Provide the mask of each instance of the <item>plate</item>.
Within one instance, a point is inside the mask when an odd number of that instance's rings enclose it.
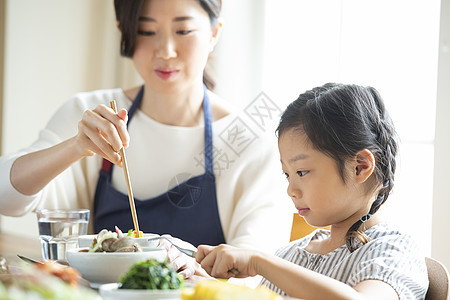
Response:
[[[123,289],[119,289],[119,283],[111,283],[109,284],[104,284],[99,287],[99,292],[101,297],[105,299],[116,300],[121,300],[125,299],[130,300],[152,300],[167,299],[180,300],[180,289],[176,290],[145,290]]]

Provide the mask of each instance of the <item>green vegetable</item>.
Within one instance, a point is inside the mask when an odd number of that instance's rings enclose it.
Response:
[[[131,266],[128,272],[121,277],[119,281],[121,284],[120,289],[158,289],[163,290],[174,289],[178,289],[183,286],[184,280],[182,276],[176,273],[172,265],[165,260],[164,262],[159,262],[154,259],[150,259],[136,263]]]

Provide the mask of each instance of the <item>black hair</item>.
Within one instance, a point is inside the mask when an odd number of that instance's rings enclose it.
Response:
[[[139,13],[145,0],[114,0],[114,6],[116,15],[116,19],[119,24],[121,32],[120,53],[122,56],[130,58],[133,57],[135,49],[139,22]],[[203,9],[207,12],[212,25],[215,25],[220,15],[222,4],[222,0],[198,0]],[[215,81],[211,73],[209,66],[204,69],[203,81],[209,90],[214,90],[215,85]]]
[[[396,157],[398,150],[397,136],[393,123],[377,90],[371,87],[328,83],[322,86],[314,88],[300,95],[297,100],[291,103],[282,114],[280,122],[276,131],[279,137],[288,130],[292,129],[306,134],[313,148],[326,154],[335,160],[340,176],[345,184],[346,181],[345,163],[356,155],[359,150],[369,149],[375,157],[375,165],[371,189],[375,191],[379,188],[377,196],[368,213],[373,215],[387,199],[394,185],[394,175],[396,167]],[[355,238],[364,243],[369,240],[359,229],[363,221],[359,220],[349,228],[346,237],[346,243],[349,250],[353,251],[358,247]]]

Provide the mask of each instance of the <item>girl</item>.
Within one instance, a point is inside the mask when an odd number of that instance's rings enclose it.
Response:
[[[377,91],[370,87],[336,84],[327,84],[308,91],[287,107],[277,128],[279,149],[283,171],[288,181],[288,193],[300,215],[310,224],[317,227],[330,226],[330,231],[320,229],[278,250],[274,256],[255,251],[238,249],[225,245],[214,247],[200,245],[197,260],[210,275],[225,278],[233,277],[238,269],[238,277],[261,275],[265,278],[262,283],[281,294],[307,299],[424,299],[428,284],[426,265],[417,244],[409,237],[389,227],[381,218],[380,206],[386,201],[393,187],[396,164],[397,144],[394,126]]]
[[[117,26],[122,35],[120,49],[122,55],[131,58],[143,81],[142,85],[128,90],[110,89],[77,94],[60,108],[52,118],[35,143],[26,149],[0,158],[0,213],[11,216],[19,216],[38,208],[88,208],[92,210],[93,231],[97,233],[103,229],[113,230],[116,225],[123,230],[133,228],[124,174],[117,166],[122,167],[119,149],[126,148],[140,229],[144,232],[172,235],[196,245],[203,243],[216,245],[225,242],[241,247],[264,248],[269,252],[274,245],[279,247],[288,236],[289,222],[272,199],[280,197],[272,190],[267,190],[270,180],[270,169],[278,164],[270,142],[260,134],[253,137],[252,122],[213,93],[210,77],[204,72],[210,52],[214,49],[221,31],[221,0],[115,0]],[[286,236],[274,236],[269,244],[264,231],[257,233],[258,229],[271,230],[266,218],[274,214],[278,217],[277,230],[287,232]],[[233,140],[227,136],[229,131],[240,133],[238,142],[247,141],[246,148],[235,153]],[[109,103],[114,98],[121,109],[117,114],[110,108]],[[187,268],[184,275],[188,277],[195,269]],[[178,266],[186,268],[186,263],[181,257]],[[171,254],[172,261],[177,260],[177,254]]]

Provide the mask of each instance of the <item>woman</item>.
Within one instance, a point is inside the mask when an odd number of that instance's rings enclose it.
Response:
[[[280,197],[270,189],[270,169],[276,164],[275,152],[261,134],[256,135],[252,123],[205,87],[203,76],[209,54],[217,43],[222,25],[219,17],[221,1],[168,0],[122,1],[115,0],[118,29],[122,32],[121,54],[130,57],[143,80],[143,85],[129,90],[111,89],[78,94],[64,104],[51,119],[37,141],[27,149],[0,158],[1,191],[4,196],[1,201],[1,213],[7,215],[21,215],[38,208],[90,208],[93,212],[93,224],[95,233],[105,228],[113,231],[115,224],[124,231],[133,228],[123,172],[113,165],[122,166],[119,150],[125,146],[141,231],[173,235],[196,245],[204,243],[217,245],[226,242],[236,246],[260,248],[270,251],[282,243],[288,236],[290,219],[285,217],[276,202]],[[114,98],[120,110],[116,114],[108,105]],[[238,151],[233,147],[238,142],[242,144]],[[266,235],[273,230],[279,235]],[[277,222],[266,222],[269,218]]]

